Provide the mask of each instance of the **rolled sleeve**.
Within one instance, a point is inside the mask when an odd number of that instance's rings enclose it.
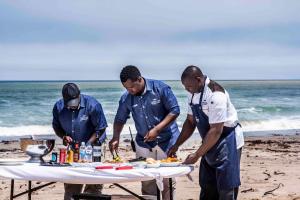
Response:
[[[208,115],[209,119],[209,123],[212,124],[225,122],[227,119],[227,99],[225,94],[221,92],[214,92],[209,102],[208,101],[209,106],[209,110]]]
[[[179,115],[180,113],[180,109],[177,100],[170,87],[165,87],[162,91],[162,100],[165,107],[169,112],[175,115]]]
[[[191,93],[188,93],[187,104],[187,114],[189,115],[193,115],[193,114],[190,103],[191,103],[192,95]]]
[[[119,102],[119,105],[116,116],[115,117],[114,122],[116,122],[120,123],[125,124],[127,120],[130,116],[129,117],[130,111],[131,110],[129,110],[127,105],[124,99],[122,97]]]
[[[95,128],[95,132],[99,131],[106,128],[107,127],[107,123],[102,107],[100,103],[99,103],[97,104],[96,104],[92,112],[91,113],[91,120]]]

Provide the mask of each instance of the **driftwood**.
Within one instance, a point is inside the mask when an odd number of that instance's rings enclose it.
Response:
[[[241,193],[253,192],[255,190],[253,188],[249,188],[249,189],[242,190]]]
[[[274,171],[274,175],[285,175],[285,173],[283,172],[278,171]]]
[[[268,175],[266,176],[268,177],[263,180],[267,180],[271,178],[271,175],[265,171],[264,173],[263,171],[263,174]]]
[[[275,196],[273,193],[274,191],[278,189],[282,186],[285,186],[281,183],[279,183],[277,187],[271,190],[265,192],[263,196],[270,194],[274,195]]]
[[[285,153],[300,153],[300,151],[286,150],[279,149],[275,149],[267,148],[267,150],[276,152]]]

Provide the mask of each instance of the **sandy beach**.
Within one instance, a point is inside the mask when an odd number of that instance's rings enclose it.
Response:
[[[277,135],[261,137],[246,137],[246,142],[243,149],[241,165],[241,178],[242,184],[240,188],[239,199],[263,199],[300,200],[300,191],[299,187],[300,183],[300,136],[297,134],[293,136],[283,136]],[[200,189],[198,183],[198,176],[199,164],[195,164],[195,169],[191,175],[194,179],[192,183],[187,177],[177,178],[177,186],[176,199],[187,200],[198,199]],[[62,183],[57,183],[34,193],[32,199],[39,200],[45,199],[46,196],[48,200],[62,200],[64,191]],[[26,156],[20,149],[19,142],[1,142],[0,158],[26,158]],[[180,150],[178,156],[183,159],[187,155],[195,150],[199,144],[197,140],[189,140]],[[120,150],[120,156],[124,158],[133,158],[135,155],[131,152],[130,145],[127,139],[122,139]],[[10,180],[5,180],[1,179],[0,194],[0,199],[4,200],[9,198]],[[103,193],[108,194],[126,194],[125,192],[110,184],[106,184]],[[28,187],[25,181],[16,181],[15,190],[16,194],[23,191]],[[133,183],[121,184],[124,186],[138,193],[140,190],[140,183]],[[43,183],[40,182],[33,182],[34,187]],[[27,199],[27,196],[22,196],[17,199]],[[106,159],[109,159],[110,154],[107,154]],[[55,147],[59,148],[60,144]]]

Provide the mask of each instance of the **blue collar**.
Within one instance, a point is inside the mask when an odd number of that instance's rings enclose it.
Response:
[[[152,80],[144,78],[145,82],[146,91],[152,91],[153,89],[153,84],[151,84]]]
[[[80,107],[85,107],[86,99],[85,101],[84,95],[80,94]]]

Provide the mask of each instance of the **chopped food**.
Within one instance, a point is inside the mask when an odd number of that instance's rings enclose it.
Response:
[[[165,163],[178,162],[179,162],[179,159],[175,157],[169,157],[165,159],[160,160],[162,161],[161,162]]]
[[[161,162],[152,158],[147,158],[146,160],[147,164],[155,164]]]

